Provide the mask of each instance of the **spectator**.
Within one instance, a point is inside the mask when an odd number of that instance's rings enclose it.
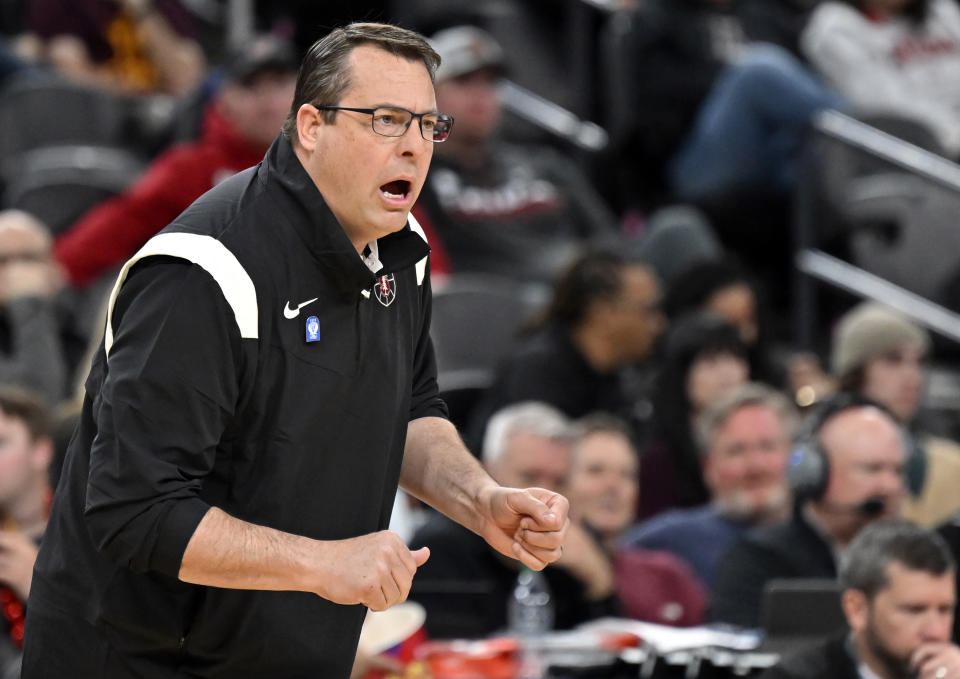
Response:
[[[43,224],[27,213],[14,210],[0,211],[0,383],[15,384],[32,390],[52,405],[64,397],[67,386],[68,366],[62,334],[62,315],[54,297],[61,286],[62,276],[52,257],[50,236]]]
[[[570,502],[570,524],[563,554],[557,564],[575,573],[584,581],[591,571],[601,573],[613,582],[622,609],[627,616],[661,624],[684,626],[700,624],[706,604],[706,593],[689,567],[671,554],[635,548],[617,548],[622,534],[634,518],[640,469],[637,453],[631,441],[631,433],[624,423],[607,415],[597,414],[581,419],[577,424],[572,450],[570,470],[565,483],[565,492]]]
[[[931,343],[928,334],[901,314],[879,304],[863,303],[850,311],[839,321],[832,348],[832,368],[842,390],[868,398],[886,407],[901,424],[911,432],[911,444],[907,470],[908,496],[904,504],[903,517],[930,528],[960,510],[960,496],[957,492],[957,485],[960,480],[960,443],[931,434],[923,427],[921,405],[927,371],[926,363]]]
[[[507,603],[519,572],[519,563],[497,554],[478,536],[436,512],[414,536],[410,545],[430,547],[430,559],[419,568],[409,596],[425,606],[427,631],[430,637],[482,637],[505,628]],[[483,464],[494,479],[506,486],[560,489],[568,472],[570,461],[570,422],[559,411],[543,403],[523,402],[503,409],[491,418],[483,448]],[[556,627],[564,630],[587,620],[616,612],[612,575],[598,547],[584,539],[566,542],[562,559],[573,565],[554,564],[543,569],[554,599]]]
[[[900,116],[920,122],[931,130],[942,148],[953,158],[960,157],[960,8],[951,0],[829,0],[819,5],[813,13],[801,39],[802,49],[816,69],[862,113]]]
[[[639,518],[648,518],[665,509],[697,506],[709,501],[709,492],[704,482],[699,453],[693,434],[693,424],[700,413],[730,390],[748,381],[750,377],[746,348],[736,328],[719,316],[708,312],[689,314],[672,325],[664,340],[663,354],[653,394],[653,418],[651,442],[643,451],[642,458],[645,471],[641,478]]]
[[[649,171],[664,170],[669,195],[690,201],[712,200],[738,190],[782,194],[793,187],[796,154],[812,115],[818,110],[845,106],[838,96],[824,87],[802,63],[781,46],[749,44],[738,3],[731,0],[652,0],[640,4],[633,14],[623,60],[629,61],[629,82],[622,85],[634,89],[632,109],[636,111],[632,136]]]
[[[506,66],[503,50],[489,34],[473,26],[459,26],[436,33],[430,42],[442,57],[436,85],[438,107],[456,119],[456,134],[436,150],[428,180],[415,211],[418,220],[440,238],[430,238],[435,250],[440,242],[448,255],[450,271],[495,273],[519,279],[551,282],[589,244],[618,241],[618,233],[614,217],[585,176],[571,161],[546,147],[518,146],[503,142],[498,132],[502,109],[497,86]]]
[[[489,415],[503,406],[526,400],[539,400],[553,405],[569,417],[576,418],[597,411],[604,411],[621,417],[640,429],[641,425],[634,413],[634,398],[627,394],[619,378],[618,371],[648,357],[665,324],[660,308],[660,288],[657,279],[643,266],[614,253],[591,253],[579,258],[557,282],[552,300],[541,321],[499,368],[493,383],[476,408],[472,419],[471,440],[477,450]]]
[[[38,39],[41,59],[70,79],[131,93],[160,93],[183,97],[199,83],[205,72],[206,60],[203,50],[193,36],[192,18],[187,3],[172,0],[30,0],[27,16],[27,30]]]
[[[834,578],[837,572],[836,554],[842,553],[861,529],[878,519],[894,517],[899,513],[904,491],[905,444],[899,425],[888,413],[861,400],[840,397],[822,405],[806,424],[806,431],[792,457],[789,472],[794,492],[794,510],[791,519],[755,529],[733,544],[718,563],[709,614],[714,620],[754,628],[759,624],[761,602],[765,583],[776,578]]]
[[[226,67],[225,80],[207,109],[201,138],[195,142],[175,146],[158,157],[143,175],[124,194],[93,208],[57,239],[55,254],[75,285],[85,285],[119,265],[202,194],[224,179],[259,162],[281,127],[292,100],[298,63],[291,47],[273,38],[261,38],[235,54]]]
[[[954,577],[956,565],[940,536],[904,522],[882,521],[865,528],[852,543],[844,557],[840,571],[843,611],[851,633],[785,657],[778,665],[762,674],[762,679],[900,679],[907,676],[925,679],[957,679],[960,675],[960,650],[949,638],[956,600]]]
[[[664,512],[640,524],[625,537],[624,543],[638,548],[669,551],[690,565],[707,588],[713,587],[718,559],[734,542],[752,528],[787,518],[790,498],[786,475],[786,463],[798,419],[795,409],[783,395],[763,385],[754,383],[738,387],[716,401],[698,418],[696,428],[704,479],[710,494],[710,501],[701,506]]]
[[[6,677],[8,672],[19,675],[13,668],[18,666],[23,639],[25,606],[30,590],[33,566],[46,524],[51,498],[51,491],[46,471],[53,455],[46,407],[39,399],[25,391],[7,386],[0,386],[0,608],[0,676]]]
[[[771,355],[766,304],[762,304],[757,282],[744,268],[731,259],[729,255],[721,254],[692,264],[683,270],[669,285],[664,301],[664,310],[671,322],[692,311],[707,311],[721,316],[736,327],[744,344],[747,348],[752,377],[777,387],[784,382]]]

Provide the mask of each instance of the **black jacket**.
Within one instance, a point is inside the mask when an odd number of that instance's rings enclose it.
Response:
[[[153,254],[122,273],[105,343],[92,365],[82,417],[69,449],[33,583],[25,660],[25,676],[41,676],[50,654],[70,657],[72,620],[91,624],[104,648],[102,667],[76,667],[72,677],[348,677],[365,608],[336,605],[310,593],[230,590],[190,585],[177,580],[182,554],[201,517],[214,505],[243,520],[318,539],[341,540],[387,527],[400,469],[408,420],[446,413],[437,393],[429,326],[431,296],[424,240],[408,227],[377,241],[383,268],[375,276],[359,256],[286,141],[281,136],[258,167],[239,174],[203,196],[140,252]]]
[[[836,578],[836,561],[831,547],[803,517],[801,512],[796,511],[790,520],[752,530],[732,546],[719,560],[708,613],[710,619],[751,628],[759,627],[764,586],[768,581],[779,578]]]
[[[807,649],[785,656],[778,664],[759,675],[759,679],[861,679],[856,662],[847,639],[847,634]]]

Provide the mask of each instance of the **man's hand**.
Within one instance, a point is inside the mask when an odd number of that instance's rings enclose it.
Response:
[[[33,568],[38,554],[38,549],[35,543],[28,537],[18,532],[0,530],[0,583],[9,587],[21,601],[27,601],[31,585]]]
[[[507,556],[517,559],[533,570],[542,570],[546,565],[559,559],[568,526],[568,502],[566,498],[554,492],[538,488],[518,489],[495,486],[486,489],[486,496],[481,503],[481,507],[487,508],[480,534],[491,546]]]
[[[565,569],[584,584],[590,600],[598,600],[610,596],[614,589],[614,574],[611,562],[600,546],[589,534],[582,524],[573,521],[569,527],[565,540],[563,555],[556,565]]]
[[[339,604],[364,604],[371,610],[384,610],[407,599],[415,571],[425,563],[430,554],[427,547],[411,551],[395,533],[388,531],[380,532],[344,540],[326,542],[324,548],[324,558],[327,562],[323,581],[317,584],[316,593],[324,598]]]
[[[910,658],[910,666],[916,673],[917,679],[960,679],[960,647],[947,641],[938,643],[925,643],[916,648]]]

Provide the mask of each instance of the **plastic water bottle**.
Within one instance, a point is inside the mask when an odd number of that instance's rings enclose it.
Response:
[[[523,567],[518,577],[508,605],[508,624],[510,632],[520,640],[522,647],[521,668],[517,679],[539,679],[543,677],[546,669],[538,651],[538,640],[552,629],[554,618],[554,606],[549,586],[544,575],[540,572]]]

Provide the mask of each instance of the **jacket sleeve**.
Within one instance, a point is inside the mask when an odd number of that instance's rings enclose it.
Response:
[[[137,264],[122,287],[113,313],[114,341],[107,360],[107,375],[93,408],[98,432],[91,450],[85,514],[89,531],[99,549],[118,563],[138,572],[156,571],[176,578],[186,545],[209,506],[201,497],[204,480],[213,468],[221,438],[232,419],[240,391],[241,341],[234,315],[214,280],[199,266],[166,257],[154,257]]]
[[[421,328],[414,357],[413,376],[411,388],[411,400],[409,420],[430,416],[448,418],[447,407],[440,397],[437,382],[437,369],[435,355],[430,333],[430,326],[432,311],[432,291],[430,283],[430,265],[428,260],[424,279],[420,288]]]

